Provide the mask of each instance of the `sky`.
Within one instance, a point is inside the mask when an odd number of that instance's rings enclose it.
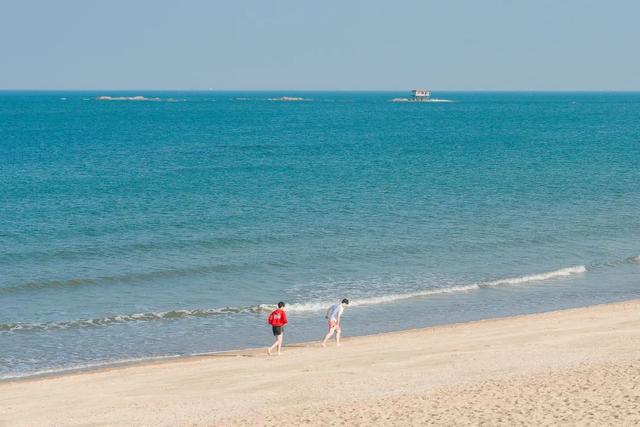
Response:
[[[0,0],[0,89],[65,89],[270,90],[408,90],[419,86],[439,90],[640,90],[640,1],[634,0],[377,0],[233,0],[229,1],[207,0],[104,0]]]

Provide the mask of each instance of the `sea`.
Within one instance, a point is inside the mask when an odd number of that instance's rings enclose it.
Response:
[[[326,330],[324,312],[332,304],[348,297],[342,328],[346,337],[561,309],[640,298],[640,93],[433,92],[439,102],[390,102],[406,92],[176,92],[146,91],[40,92],[0,91],[0,378],[4,380],[140,360],[167,358],[268,346],[274,339],[265,319],[278,301],[285,302],[289,311],[284,344],[321,340]]]

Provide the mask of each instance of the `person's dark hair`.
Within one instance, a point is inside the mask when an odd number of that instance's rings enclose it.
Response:
[[[349,305],[347,304],[349,304],[349,300],[345,298],[345,299],[342,300],[341,303]]]
[[[281,302],[278,303],[278,308],[282,308],[285,307],[285,303],[281,301]]]

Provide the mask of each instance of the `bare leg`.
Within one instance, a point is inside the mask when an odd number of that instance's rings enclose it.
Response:
[[[322,342],[321,341],[321,346],[324,347],[326,346],[326,342],[332,337],[335,331],[335,328],[331,328],[324,338]]]
[[[278,336],[276,342],[278,351],[277,354],[279,355],[281,354],[281,350],[283,339],[283,333],[279,335]]]
[[[341,331],[339,330],[337,330],[336,333],[336,346],[340,346],[341,345],[340,342]]]
[[[274,348],[278,347],[278,352],[280,352],[279,349],[279,344],[281,344],[281,340],[282,334],[277,336],[276,335],[276,339],[272,346],[267,349],[267,351],[268,355],[272,355],[271,354],[274,349]]]

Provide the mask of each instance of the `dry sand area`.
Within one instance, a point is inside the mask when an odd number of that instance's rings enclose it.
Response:
[[[287,347],[284,355],[268,357],[262,350],[126,366],[68,375],[0,383],[0,426],[62,426],[143,425],[147,426],[326,425],[508,425],[640,425],[640,300],[606,305],[347,339],[342,347],[320,348],[316,343]]]

